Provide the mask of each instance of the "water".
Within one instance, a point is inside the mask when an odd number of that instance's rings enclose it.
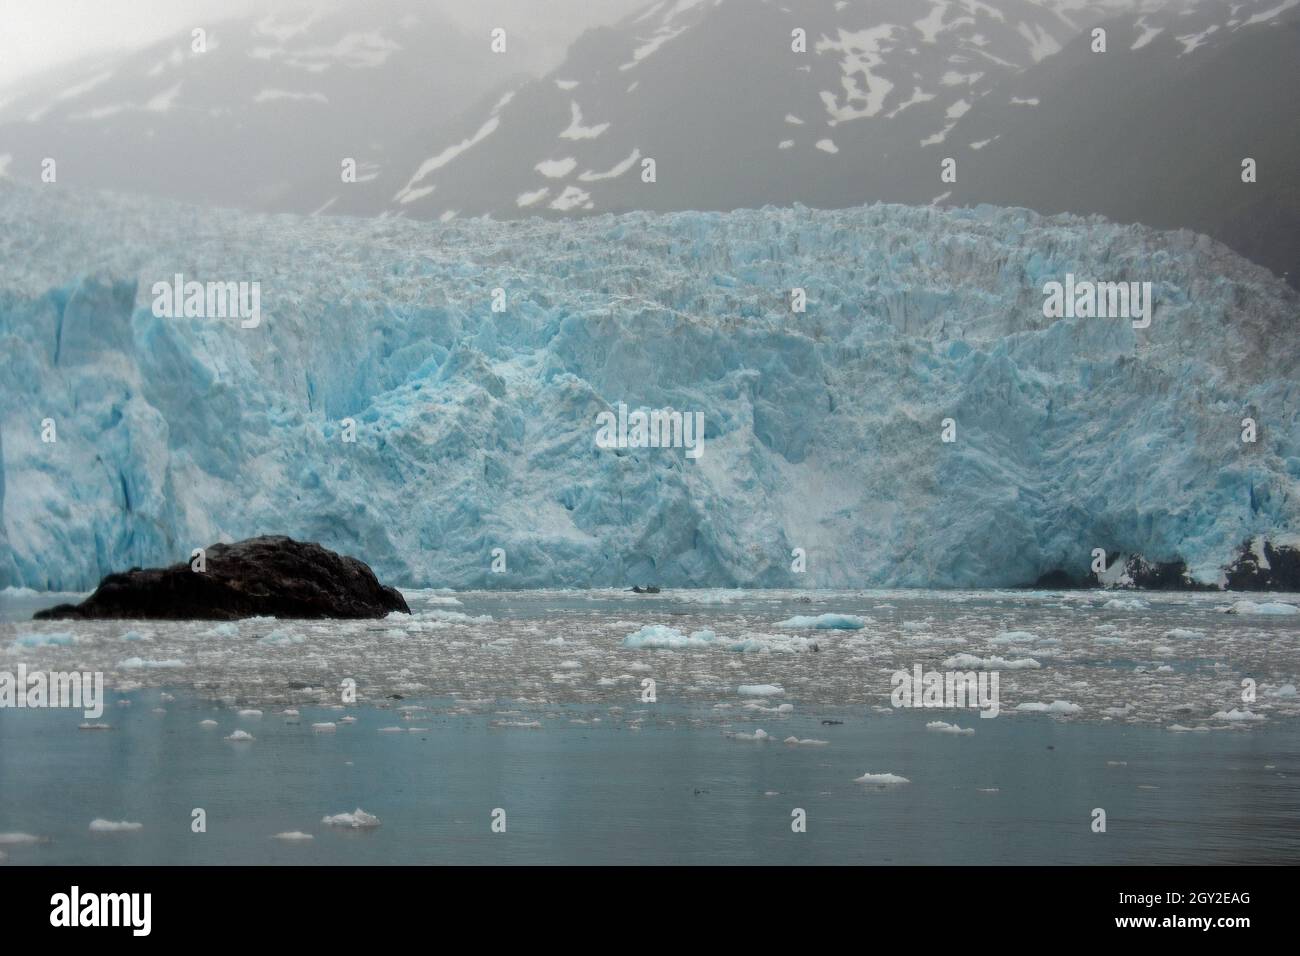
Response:
[[[45,863],[1299,863],[1300,704],[1283,690],[1300,669],[1299,619],[1217,611],[1239,596],[1139,594],[1142,607],[1107,608],[1114,594],[999,592],[694,592],[638,598],[618,592],[410,593],[415,617],[373,622],[246,621],[219,638],[208,623],[21,621],[13,610],[0,628],[0,668],[102,669],[111,688],[101,731],[78,730],[85,717],[70,710],[0,709],[0,833],[25,832],[44,842],[1,846],[6,864]],[[894,709],[889,700],[891,670],[938,666],[954,652],[1039,662],[1039,668],[1002,671],[1002,716],[981,720],[974,711]],[[653,622],[767,649],[740,652],[713,645],[675,651],[624,648],[622,638]],[[792,616],[833,612],[865,617],[860,631],[798,631],[773,625]],[[374,831],[338,830],[320,820],[360,807],[383,821]],[[1081,712],[1066,718],[1016,712],[1017,702],[1073,701]],[[140,822],[137,832],[91,833],[95,818]],[[779,697],[746,699],[736,688],[764,682],[783,688]],[[870,785],[854,778],[887,771],[908,778],[907,784]],[[72,635],[71,643],[13,647],[33,635]],[[926,729],[934,719],[956,723],[976,733],[955,736]],[[342,704],[338,684],[356,679],[358,702]],[[311,833],[312,841],[288,843],[271,838],[285,830]],[[1257,680],[1256,702],[1241,701],[1242,676]],[[1214,716],[1234,708],[1264,719],[1234,722]],[[207,832],[191,832],[193,809],[206,810]],[[646,676],[656,680],[656,702],[640,700]],[[1091,830],[1095,807],[1106,810],[1106,833]],[[790,829],[795,808],[806,811],[806,833]],[[505,810],[506,833],[490,829],[496,808]],[[238,727],[256,737],[245,744],[224,739]],[[791,635],[814,639],[820,650],[797,649]],[[327,720],[337,731],[318,734],[310,725]],[[133,659],[174,666],[122,666]],[[826,745],[782,743],[790,736]],[[285,644],[260,643],[278,631]]]

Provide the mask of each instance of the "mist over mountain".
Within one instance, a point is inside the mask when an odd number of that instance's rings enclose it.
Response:
[[[364,5],[281,10],[273,14],[204,24],[201,42],[190,30],[128,54],[109,54],[38,79],[0,108],[0,172],[18,181],[40,183],[44,158],[55,159],[58,183],[179,198],[196,203],[275,211],[313,212],[340,178],[344,158],[355,161],[357,182],[365,184],[388,164],[411,165],[401,146],[414,130],[437,130],[498,85],[515,85],[522,80],[508,59],[492,55],[485,40],[470,37],[430,7],[405,0],[378,0]]]

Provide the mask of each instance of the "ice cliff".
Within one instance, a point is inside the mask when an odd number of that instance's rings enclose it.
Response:
[[[500,223],[266,217],[0,182],[0,585],[86,590],[106,572],[173,563],[203,544],[280,532],[362,558],[394,584],[465,586],[985,586],[1023,584],[1054,568],[1083,575],[1095,547],[1161,561],[1183,559],[1198,580],[1216,582],[1244,539],[1293,540],[1300,529],[1299,299],[1280,282],[1204,237],[991,207],[961,210],[881,205],[828,212],[801,208]],[[1067,275],[1107,281],[1151,281],[1156,310],[1147,330],[1124,319],[1043,317],[1043,285]],[[597,448],[596,415],[618,405],[704,413],[704,451]],[[186,280],[261,283],[261,324],[241,329],[238,319],[155,317],[151,287],[180,273]],[[790,311],[793,288],[807,290],[807,312]],[[1258,442],[1240,440],[1245,417],[1258,421]],[[806,553],[806,572],[792,571],[793,549]],[[955,421],[955,442],[940,440],[945,418]]]

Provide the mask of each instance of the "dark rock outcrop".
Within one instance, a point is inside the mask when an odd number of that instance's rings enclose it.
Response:
[[[1227,585],[1228,590],[1262,591],[1266,590],[1295,592],[1300,590],[1300,550],[1285,546],[1275,546],[1267,540],[1258,543],[1247,541],[1242,544],[1237,558],[1226,571]]]
[[[1141,555],[1108,552],[1106,556],[1107,571],[1104,577],[1090,571],[1079,578],[1059,567],[1041,575],[1029,588],[1057,590],[1076,588],[1099,588],[1178,591],[1277,591],[1300,592],[1300,549],[1259,538],[1243,542],[1231,564],[1224,569],[1223,586],[1195,581],[1181,558],[1166,562],[1150,562]]]
[[[229,544],[217,544],[205,549],[205,570],[195,570],[186,562],[159,569],[134,570],[107,575],[93,594],[79,605],[60,605],[37,613],[35,619],[115,619],[232,620],[255,616],[272,616],[282,618],[381,618],[394,611],[411,613],[403,597],[395,588],[383,586],[366,564],[354,558],[340,555],[315,543],[299,542],[285,536],[263,536]]]

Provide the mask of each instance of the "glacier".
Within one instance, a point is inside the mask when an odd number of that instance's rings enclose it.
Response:
[[[1084,574],[1094,548],[1184,562],[1195,579],[1215,584],[1244,539],[1295,540],[1300,523],[1296,292],[1205,236],[1004,208],[868,207],[599,216],[579,222],[456,220],[447,223],[260,215],[0,181],[0,586],[85,591],[108,572],[187,560],[194,547],[279,532],[361,558],[386,582],[413,587],[498,588],[626,586],[638,582],[674,587],[994,587],[1026,584],[1055,569]],[[1066,276],[1152,283],[1156,314],[1147,330],[1121,319],[1043,317],[1043,284]],[[597,416],[620,404],[704,414],[703,455],[691,460],[678,448],[597,448]],[[262,320],[156,317],[150,288],[179,274],[198,281],[260,283]],[[1241,442],[1242,418],[1258,420],[1258,442]],[[794,288],[806,290],[806,313],[790,310]],[[940,440],[945,418],[955,422],[955,442]]]

